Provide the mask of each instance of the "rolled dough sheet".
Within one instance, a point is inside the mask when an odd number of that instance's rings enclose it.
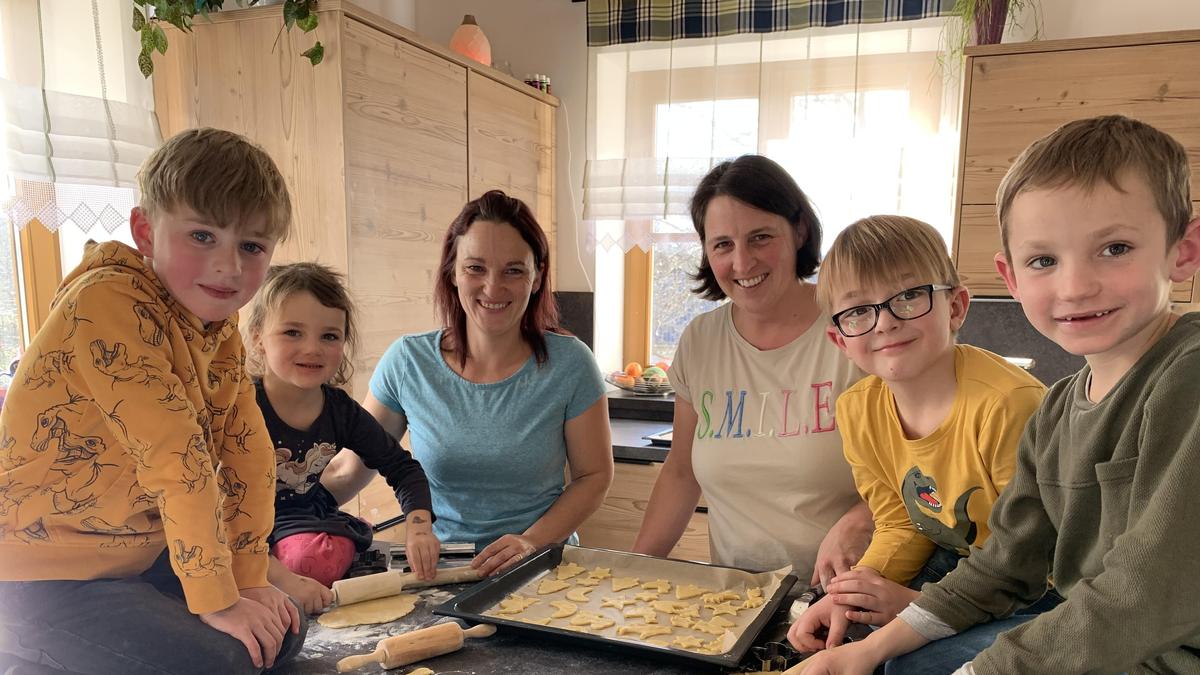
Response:
[[[321,625],[332,628],[340,628],[389,622],[405,616],[413,611],[419,598],[418,594],[400,594],[336,608],[320,616],[318,621]]]

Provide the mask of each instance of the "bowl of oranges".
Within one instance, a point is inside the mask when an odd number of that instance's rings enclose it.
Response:
[[[651,396],[662,396],[674,393],[667,376],[668,364],[664,362],[659,362],[653,365],[643,366],[636,362],[631,362],[621,371],[615,371],[605,377],[607,382],[621,389],[633,392],[638,395]]]

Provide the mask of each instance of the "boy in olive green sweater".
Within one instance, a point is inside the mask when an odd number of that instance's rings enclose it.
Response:
[[[1172,283],[1187,280],[1200,268],[1200,220],[1192,215],[1187,154],[1178,142],[1148,125],[1118,115],[1071,122],[1027,148],[1004,178],[997,199],[1004,251],[996,256],[997,267],[1033,326],[1067,351],[1085,356],[1087,367],[1053,387],[1029,423],[1020,444],[1015,475],[993,509],[989,542],[939,583],[926,585],[919,597],[892,622],[863,641],[823,652],[811,658],[805,673],[869,673],[880,662],[918,650],[888,663],[888,673],[1200,673],[1200,499],[1200,386],[1200,314],[1175,315],[1168,304]],[[1012,616],[1014,611],[1039,599],[1050,575],[1066,602],[1039,617]]]

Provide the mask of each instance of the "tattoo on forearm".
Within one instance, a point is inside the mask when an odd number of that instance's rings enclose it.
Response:
[[[428,521],[418,515],[412,517],[412,522],[415,524],[424,524]]]

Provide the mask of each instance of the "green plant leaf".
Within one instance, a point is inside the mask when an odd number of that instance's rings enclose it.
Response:
[[[141,52],[148,53],[155,49],[155,42],[153,30],[153,26],[149,23],[140,31],[140,44]]]
[[[324,54],[324,48],[321,42],[318,41],[309,49],[301,53],[301,55],[309,59],[311,64],[314,66],[318,65],[323,60]]]
[[[143,51],[139,54],[138,61],[138,65],[141,72],[145,78],[149,78],[152,74],[154,69],[153,62],[148,51]]]
[[[132,29],[136,32],[140,32],[147,22],[144,15],[141,10],[140,10],[135,7],[133,10],[132,25]]]
[[[299,3],[294,0],[286,0],[283,7],[283,11],[285,27],[289,30],[293,27],[300,18],[303,8]]]
[[[298,20],[296,25],[304,32],[310,32],[316,28],[318,24],[318,15],[315,13],[310,13],[306,16]]]
[[[153,28],[153,32],[154,48],[160,53],[165,54],[168,44],[166,35],[161,26],[155,25]]]

